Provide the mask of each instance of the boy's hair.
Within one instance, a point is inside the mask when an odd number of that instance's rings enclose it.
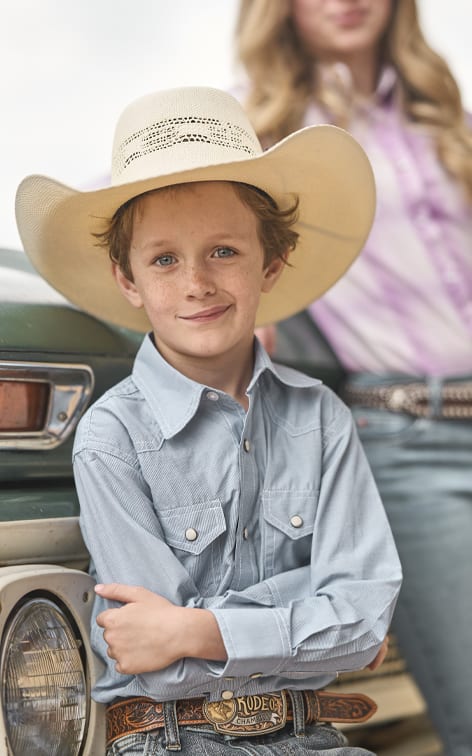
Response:
[[[268,194],[254,186],[238,182],[230,182],[243,204],[253,211],[257,221],[259,238],[264,251],[264,267],[276,258],[280,258],[287,264],[286,255],[296,247],[299,235],[292,227],[298,219],[299,198],[295,198],[292,204],[285,210],[279,209],[275,201]],[[191,183],[166,187],[142,194],[132,198],[122,205],[107,222],[105,231],[95,234],[99,245],[108,249],[109,257],[129,280],[133,280],[129,256],[135,216],[139,209],[141,199],[148,194],[167,192],[175,190],[182,186],[191,187]]]

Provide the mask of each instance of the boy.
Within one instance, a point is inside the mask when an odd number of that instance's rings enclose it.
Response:
[[[98,580],[91,642],[106,668],[94,687],[94,698],[108,704],[108,754],[183,752],[217,754],[238,750],[251,754],[326,753],[359,754],[328,721],[362,721],[372,713],[368,698],[319,692],[341,671],[379,663],[401,579],[399,563],[386,518],[346,408],[321,382],[272,363],[254,336],[254,325],[281,319],[304,307],[336,280],[355,258],[370,228],[375,203],[370,165],[356,142],[339,128],[321,126],[303,130],[263,154],[246,116],[232,96],[207,88],[186,88],[148,95],[129,106],[119,121],[114,142],[112,187],[82,194],[41,176],[25,179],[17,195],[17,219],[26,251],[49,281],[85,310],[122,324],[147,331],[130,377],[105,394],[82,418],[74,445],[74,471],[81,504],[81,528],[91,555],[91,572]],[[109,249],[116,288],[101,247]]]

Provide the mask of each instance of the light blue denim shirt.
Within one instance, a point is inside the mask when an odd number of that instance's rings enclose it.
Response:
[[[93,691],[95,699],[106,703],[118,696],[150,695],[159,701],[204,695],[215,701],[227,690],[239,695],[289,688],[321,688],[341,671],[361,668],[373,659],[387,631],[401,582],[401,569],[386,516],[353,425],[350,412],[336,396],[320,382],[283,366],[273,364],[257,341],[254,375],[248,388],[249,412],[228,395],[186,378],[164,361],[147,335],[137,355],[132,375],[106,393],[86,414],[79,425],[74,448],[74,470],[81,507],[81,529],[92,558],[91,573],[100,583],[118,582],[143,586],[182,606],[209,608],[216,617],[228,654],[227,663],[185,658],[161,671],[132,676],[118,674],[107,654],[101,630],[93,620],[109,603],[97,597],[92,618],[92,643],[105,668]]]

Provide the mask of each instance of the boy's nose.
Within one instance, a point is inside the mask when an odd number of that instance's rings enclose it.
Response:
[[[186,272],[186,292],[188,296],[202,297],[215,292],[215,285],[209,272],[203,265],[193,265],[188,268]]]

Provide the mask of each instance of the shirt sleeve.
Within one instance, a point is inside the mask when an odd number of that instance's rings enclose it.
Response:
[[[96,448],[79,450],[74,456],[74,475],[80,502],[80,524],[83,537],[91,557],[91,574],[100,583],[120,583],[145,587],[178,605],[198,606],[201,602],[194,582],[164,540],[148,489],[137,464],[131,455]],[[101,679],[97,682],[95,692],[97,699],[106,702],[114,698],[114,693],[118,688],[122,696],[149,695],[159,698],[181,698],[190,680],[199,693],[210,677],[218,677],[223,665],[196,659],[183,659],[158,672],[151,672],[140,675],[123,675],[116,672],[114,663],[107,655],[107,648],[101,628],[96,624],[96,617],[101,611],[121,604],[95,597],[91,620],[91,640],[93,649],[103,663],[104,668]]]

